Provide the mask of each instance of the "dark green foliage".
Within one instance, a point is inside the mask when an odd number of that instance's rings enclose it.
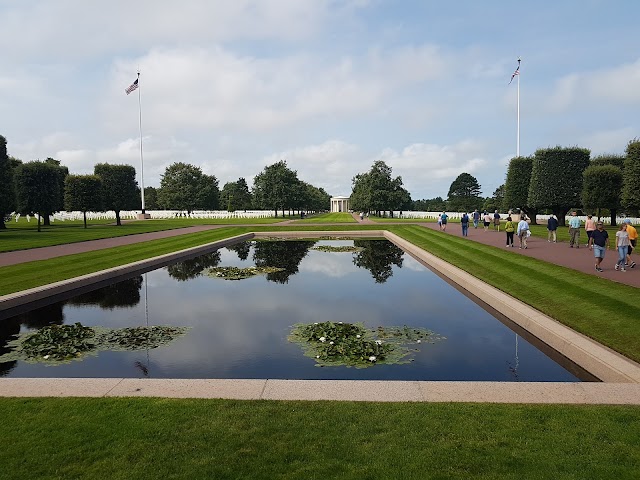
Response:
[[[188,259],[166,266],[169,276],[179,281],[184,281],[195,278],[201,275],[205,269],[217,266],[221,259],[219,250],[211,253],[197,256],[193,258]]]
[[[386,282],[389,278],[393,276],[393,265],[402,268],[403,262],[403,251],[398,247],[390,242],[377,240],[354,240],[354,246],[360,249],[354,256],[353,260],[353,264],[360,268],[365,268],[370,272],[376,283],[382,284]]]
[[[290,209],[296,206],[299,194],[298,191],[300,182],[297,176],[297,172],[288,168],[286,161],[282,160],[271,165],[265,167],[263,171],[257,175],[254,179],[253,193],[256,206],[263,209],[269,209],[274,210],[277,218],[278,210],[281,210],[284,217],[285,209]]]
[[[64,197],[64,206],[67,211],[82,211],[84,219],[84,228],[87,228],[86,211],[101,211],[103,207],[102,196],[102,181],[100,177],[96,175],[68,175],[65,180]]]
[[[252,204],[252,197],[245,179],[240,177],[237,182],[230,182],[226,183],[220,193],[220,207],[225,209],[230,212],[233,212],[237,210],[246,210],[251,208]]]
[[[135,277],[117,282],[117,283],[78,295],[68,300],[67,303],[73,305],[98,305],[102,309],[108,309],[133,307],[139,304],[141,299],[140,293],[143,283],[143,278],[140,274]]]
[[[14,211],[15,207],[15,191],[13,181],[13,175],[11,163],[7,154],[6,141],[5,137],[0,135],[0,229],[5,229],[6,227],[4,221],[6,215]]]
[[[104,208],[115,211],[116,217],[116,224],[121,225],[120,215],[119,214],[121,210],[132,210],[137,208],[140,204],[139,191],[136,176],[135,167],[127,165],[104,164],[96,164],[94,168],[94,173],[102,179]]]
[[[167,167],[162,177],[158,197],[159,202],[164,208],[169,209],[185,210],[188,214],[197,209],[212,210],[218,209],[219,193],[217,179],[213,176],[204,175],[199,167],[181,162],[177,162]]]
[[[486,211],[492,212],[496,210],[500,212],[508,210],[504,208],[504,191],[506,185],[502,184],[495,190],[492,197],[487,197],[484,202],[482,209]]]
[[[599,155],[591,159],[590,165],[595,166],[612,165],[617,167],[623,170],[624,166],[625,155],[613,154],[605,154],[603,155]]]
[[[353,211],[374,212],[378,213],[383,211],[406,210],[410,208],[412,204],[411,198],[409,192],[403,188],[402,177],[391,178],[392,170],[384,161],[376,161],[369,172],[356,175],[352,180],[352,193],[350,197],[350,204]]]
[[[300,263],[307,254],[310,248],[314,246],[315,241],[293,241],[283,242],[259,241],[255,243],[253,258],[257,267],[277,267],[283,269],[271,273],[267,273],[267,280],[282,284],[288,283],[289,276],[296,274]]]
[[[503,205],[505,210],[515,209],[521,209],[531,220],[534,224],[537,213],[537,209],[528,204],[529,187],[533,165],[533,156],[528,157],[516,157],[512,158],[509,164],[505,185]]]
[[[144,187],[145,205],[145,210],[159,210],[158,194],[158,190],[154,187]]]
[[[566,148],[558,147],[537,150],[534,157],[529,190],[528,203],[535,208],[540,209],[546,208],[551,209],[558,219],[561,225],[565,225],[565,216],[569,209],[580,205],[583,182],[583,172],[590,164],[590,150],[573,146]]]
[[[438,196],[432,199],[427,199],[417,200],[413,203],[412,210],[416,211],[435,212],[441,212],[447,210],[447,206],[446,202],[443,198]]]
[[[69,171],[67,167],[61,165],[61,161],[48,157],[44,162],[53,166],[57,167],[56,176],[56,180],[58,183],[59,189],[53,209],[51,211],[45,212],[43,214],[44,225],[50,225],[49,215],[57,211],[63,210],[65,209],[64,200],[65,180],[69,173]]]
[[[22,164],[17,167],[14,173],[14,183],[16,191],[17,211],[28,214],[37,213],[42,217],[47,216],[52,212],[61,209],[60,198],[64,196],[61,190],[60,175],[60,167],[50,163],[36,161]],[[40,231],[40,220],[38,220],[38,231]]]
[[[612,225],[615,225],[616,210],[620,207],[620,197],[623,178],[622,170],[616,166],[610,164],[606,165],[592,165],[583,171],[583,177],[582,204],[587,211],[594,211],[597,209],[605,208],[611,210]]]
[[[454,211],[469,212],[481,207],[482,203],[482,198],[480,197],[481,189],[477,179],[468,173],[461,173],[451,184],[448,194],[448,206],[449,210]]]
[[[640,209],[640,140],[635,139],[627,144],[626,154],[626,158],[624,162],[624,173],[622,193],[622,205],[627,214],[636,214]]]

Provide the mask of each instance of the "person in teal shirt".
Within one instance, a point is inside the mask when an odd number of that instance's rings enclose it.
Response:
[[[573,211],[569,220],[569,224],[570,248],[574,248],[573,247],[575,243],[576,248],[579,248],[579,242],[581,222],[577,215],[576,211]]]

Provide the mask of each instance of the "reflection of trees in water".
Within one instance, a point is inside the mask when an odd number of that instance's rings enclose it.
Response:
[[[0,356],[9,353],[10,349],[6,347],[8,341],[15,338],[12,336],[19,334],[20,330],[20,321],[17,316],[4,320],[0,320]],[[6,362],[0,363],[0,377],[5,376],[16,366],[17,362],[15,361]]]
[[[402,268],[403,258],[403,250],[390,242],[385,240],[354,240],[354,246],[364,249],[354,255],[353,262],[357,267],[364,268],[370,271],[376,283],[385,283],[393,274],[392,265]]]
[[[259,241],[255,243],[253,258],[257,267],[277,267],[285,269],[278,272],[270,273],[266,275],[267,280],[283,284],[288,283],[289,276],[297,273],[300,262],[307,254],[309,250],[315,243],[315,241]]]
[[[246,241],[225,247],[230,251],[234,251],[237,255],[240,260],[243,261],[247,259],[249,255],[252,242]]]
[[[179,281],[184,281],[198,277],[202,273],[204,269],[217,266],[221,260],[219,250],[211,253],[202,255],[167,266],[167,269],[169,276]]]
[[[137,305],[141,299],[140,292],[143,282],[143,277],[140,275],[93,291],[81,294],[68,300],[67,303],[71,305],[97,305],[101,308],[110,310],[120,307],[132,307]]]
[[[45,326],[54,325],[62,325],[64,321],[63,307],[65,302],[57,302],[52,304],[26,312],[13,317],[21,324],[32,329],[38,329]]]

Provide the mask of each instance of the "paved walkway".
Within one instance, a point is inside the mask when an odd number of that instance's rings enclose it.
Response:
[[[601,273],[596,272],[593,252],[582,243],[579,249],[569,247],[568,243],[550,243],[545,239],[533,236],[528,238],[528,249],[519,249],[519,239],[514,239],[514,248],[506,248],[506,234],[503,230],[499,231],[494,231],[492,226],[487,232],[480,226],[475,230],[472,225],[468,232],[468,239],[474,241],[504,249],[514,253],[536,258],[544,261],[636,287],[640,288],[640,255],[632,255],[637,258],[638,266],[632,269],[628,268],[626,272],[615,271],[614,266],[618,257],[616,250],[607,250],[601,267],[605,270]],[[447,225],[446,233],[462,238],[461,224],[456,223]],[[437,223],[422,223],[426,227],[435,230],[439,229]],[[586,235],[581,235],[580,240],[586,243]]]
[[[638,266],[625,272],[615,271],[613,267],[617,258],[617,252],[609,249],[602,264],[604,272],[595,272],[593,252],[583,245],[579,249],[569,248],[568,243],[548,243],[544,238],[530,237],[528,241],[528,249],[518,249],[518,238],[514,239],[516,247],[508,250],[513,253],[528,256],[628,285],[640,288],[640,261]],[[0,253],[0,267],[61,256],[92,251],[192,233],[223,227],[227,225],[202,225],[171,230],[75,243],[63,245]],[[468,236],[469,240],[505,249],[506,235],[503,231],[497,232],[492,229],[485,231],[481,226],[476,229],[470,227]],[[358,214],[353,214],[353,218],[360,224],[379,225],[381,229],[388,225],[409,225],[409,223],[377,223],[366,217],[361,221]],[[460,224],[449,224],[446,233],[455,236],[462,237]],[[415,223],[438,231],[437,223]],[[272,225],[291,225],[291,221],[283,221]],[[339,225],[318,223],[317,225]],[[306,227],[314,223],[304,223]]]

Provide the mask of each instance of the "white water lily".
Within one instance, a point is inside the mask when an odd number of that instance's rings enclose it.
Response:
[[[418,344],[422,342],[421,341],[419,338],[417,341]]]
[[[332,341],[330,341],[329,344],[332,345],[335,343]]]
[[[319,359],[321,357],[318,355],[317,354],[316,359]]]
[[[361,338],[361,335],[356,335],[357,340],[358,339]]]
[[[314,325],[318,325],[318,322],[314,322]]]
[[[370,356],[369,359],[369,361],[374,362],[376,361],[376,356]]]
[[[374,342],[378,345],[382,345],[383,341],[382,343],[382,340],[377,340]]]
[[[45,360],[50,358],[50,355],[46,355],[43,357]]]
[[[324,337],[320,337],[319,340],[319,341],[324,343],[326,340],[327,339],[323,336]]]

